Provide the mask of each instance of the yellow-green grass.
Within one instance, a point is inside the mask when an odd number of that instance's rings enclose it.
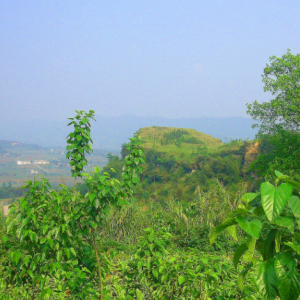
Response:
[[[201,153],[205,149],[210,152],[210,151],[220,147],[220,146],[224,145],[221,140],[193,129],[180,128],[170,127],[162,127],[155,126],[151,127],[146,127],[139,130],[138,134],[142,139],[144,149],[152,149],[159,152],[167,153],[169,155],[173,155],[177,159],[181,159],[189,161],[193,159],[194,154]],[[183,130],[188,133],[186,136],[195,138],[201,141],[197,144],[183,142],[179,147],[174,143],[165,145],[161,145],[161,140],[164,134],[171,132],[175,130]]]

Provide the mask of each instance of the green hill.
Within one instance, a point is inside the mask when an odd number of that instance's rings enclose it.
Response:
[[[178,200],[189,201],[194,197],[195,191],[200,189],[207,192],[214,183],[216,179],[230,190],[236,191],[243,180],[249,183],[249,188],[255,188],[255,183],[246,171],[249,165],[257,156],[260,146],[252,141],[240,141],[236,140],[225,144],[220,140],[208,135],[192,129],[168,127],[159,127],[155,126],[142,128],[136,133],[141,136],[146,158],[146,163],[144,167],[144,171],[141,177],[141,185],[137,192],[137,198],[147,200],[162,200],[168,197],[172,197]],[[114,177],[121,178],[123,160],[126,156],[125,145],[123,145],[121,158],[111,155],[108,164],[103,170],[108,172]],[[112,172],[109,168],[114,168],[117,172]]]
[[[222,141],[211,136],[195,130],[196,129],[191,129],[168,127],[162,127],[155,126],[151,127],[147,127],[143,128],[138,131],[138,135],[141,136],[144,148],[147,149],[152,149],[158,152],[166,153],[169,155],[173,155],[177,158],[190,158],[191,154],[199,153],[207,150],[208,149],[213,149],[223,145]]]

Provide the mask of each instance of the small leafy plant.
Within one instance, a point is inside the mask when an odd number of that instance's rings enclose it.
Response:
[[[292,180],[288,176],[276,171],[277,178],[275,186],[268,182],[261,183],[260,193],[248,193],[243,196],[243,204],[229,214],[227,219],[222,224],[217,226],[211,231],[210,238],[210,243],[214,243],[215,239],[223,230],[227,229],[233,238],[237,239],[236,231],[238,226],[244,231],[247,237],[245,242],[236,249],[233,259],[235,267],[237,267],[242,257],[247,264],[245,269],[239,275],[239,284],[242,289],[243,285],[243,280],[250,269],[254,269],[255,281],[258,291],[265,294],[266,299],[274,299],[278,297],[283,300],[297,300],[300,294],[300,201],[299,197],[300,183]]]
[[[11,299],[17,288],[23,289],[27,296],[32,297],[63,299],[69,297],[76,299],[95,299],[99,296],[103,299],[108,299],[108,291],[103,288],[102,273],[108,269],[110,265],[101,265],[101,257],[97,248],[99,232],[111,205],[119,208],[132,200],[134,186],[139,183],[138,173],[143,171],[141,165],[146,161],[139,136],[132,138],[127,146],[129,153],[126,157],[122,181],[110,177],[108,173],[100,174],[100,169],[96,166],[93,173],[83,173],[86,162],[85,153],[92,151],[89,119],[94,117],[94,112],[76,111],[77,115],[69,125],[74,124],[74,132],[68,135],[67,156],[72,167],[72,174],[75,178],[82,177],[90,191],[84,196],[75,190],[70,189],[66,186],[60,185],[59,191],[54,191],[46,177],[40,180],[28,181],[25,187],[28,191],[25,196],[11,206],[7,222],[7,232],[2,238],[7,256],[2,264],[3,274],[1,285],[0,299]],[[100,292],[94,277],[98,274],[100,285]]]

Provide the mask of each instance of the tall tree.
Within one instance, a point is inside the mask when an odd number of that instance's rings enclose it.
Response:
[[[259,121],[259,124],[254,124],[252,128],[259,127],[259,135],[267,133],[271,134],[276,133],[282,129],[294,132],[298,132],[300,128],[300,54],[293,55],[290,49],[281,58],[274,56],[270,56],[270,65],[267,64],[262,75],[262,80],[265,84],[264,89],[265,92],[270,92],[276,97],[269,102],[259,103],[256,101],[252,104],[247,104],[247,113],[251,115],[253,119]]]
[[[251,164],[249,170],[256,171],[259,176],[270,178],[274,177],[274,170],[279,170],[290,176],[299,180],[300,168],[300,152],[299,152],[300,138],[300,54],[293,55],[289,48],[286,53],[280,58],[274,56],[270,57],[270,65],[267,64],[264,70],[263,79],[265,92],[270,92],[276,97],[269,102],[259,103],[256,101],[252,104],[247,104],[248,109],[247,113],[251,115],[253,119],[260,122],[253,125],[253,128],[258,127],[259,131],[257,136],[261,142],[261,154],[256,161]]]

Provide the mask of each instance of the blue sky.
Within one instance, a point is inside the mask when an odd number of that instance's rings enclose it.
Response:
[[[75,109],[94,109],[97,115],[114,116],[129,114],[147,117],[157,116],[174,118],[183,117],[213,117],[246,116],[246,103],[269,101],[273,95],[264,93],[261,75],[271,55],[282,56],[289,47],[293,54],[300,53],[300,1],[230,1],[166,1],[129,1],[87,1],[21,1],[1,0],[0,7],[0,119],[23,120],[39,119],[58,120],[73,116]]]

